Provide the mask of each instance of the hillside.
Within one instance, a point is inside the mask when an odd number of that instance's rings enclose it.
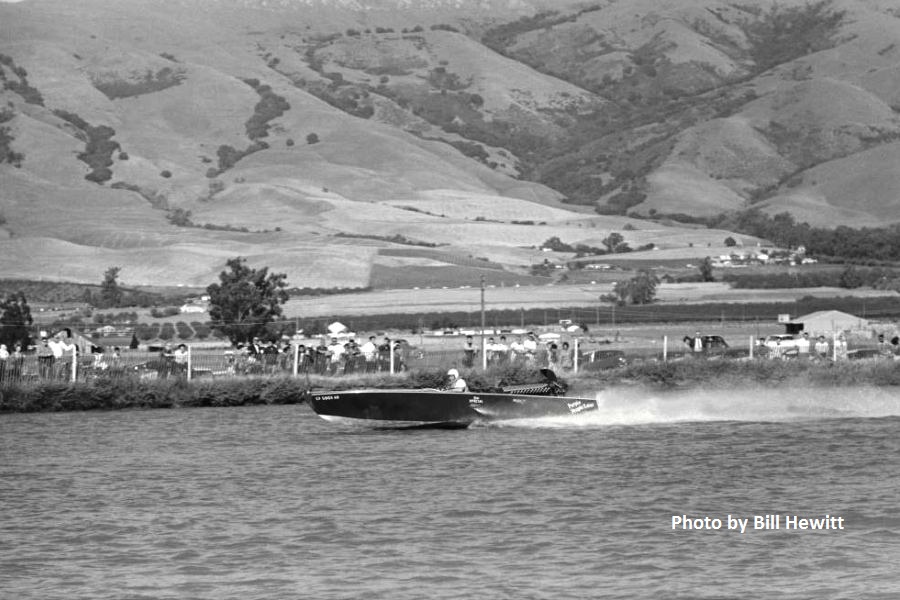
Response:
[[[900,221],[900,87],[897,70],[900,13],[888,1],[763,2],[757,8],[712,0],[613,0],[603,3],[488,0],[473,5],[455,1],[139,0],[28,0],[0,5],[0,273],[5,277],[97,282],[109,266],[120,266],[123,284],[207,285],[235,254],[286,273],[296,287],[357,287],[470,282],[484,274],[509,283],[530,281],[529,267],[547,258],[537,248],[548,238],[596,246],[611,232],[621,232],[632,248],[650,244],[688,256],[721,253],[727,232],[666,225],[632,218],[671,214],[712,215],[757,204],[772,213],[788,210],[814,225],[869,225]],[[395,250],[433,249],[398,261]]]

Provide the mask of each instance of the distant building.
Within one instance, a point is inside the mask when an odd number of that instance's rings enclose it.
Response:
[[[192,304],[188,303],[190,304],[185,304],[180,307],[179,310],[182,313],[203,313],[207,311],[207,307],[205,305],[197,304]]]
[[[805,332],[812,336],[824,335],[829,336],[837,332],[867,332],[869,328],[869,321],[851,314],[835,310],[828,310],[814,312],[785,322],[786,333],[794,334]]]

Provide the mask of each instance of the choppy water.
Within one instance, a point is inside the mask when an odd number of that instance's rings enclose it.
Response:
[[[738,598],[896,598],[900,585],[900,408],[898,394],[882,390],[845,390],[815,395],[800,392],[667,396],[604,392],[602,411],[591,418],[449,431],[345,431],[318,419],[305,406],[112,412],[0,416],[0,597],[21,599],[246,598]],[[755,530],[672,530],[672,515],[722,518],[774,514],[786,515],[843,517],[845,529],[821,531]]]

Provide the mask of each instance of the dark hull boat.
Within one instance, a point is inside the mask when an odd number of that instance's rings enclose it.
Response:
[[[311,392],[309,402],[312,408],[319,416],[329,421],[388,428],[426,427],[443,428],[463,428],[477,422],[485,422],[567,416],[598,409],[596,400],[526,393],[529,389],[484,393],[397,389],[393,390],[362,390],[331,392]]]

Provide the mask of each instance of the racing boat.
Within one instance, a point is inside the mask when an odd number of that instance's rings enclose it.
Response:
[[[474,423],[567,416],[598,409],[597,400],[559,396],[565,389],[551,373],[546,384],[510,386],[489,392],[456,392],[432,389],[374,389],[310,392],[309,403],[315,413],[327,421],[381,428],[464,428]]]

